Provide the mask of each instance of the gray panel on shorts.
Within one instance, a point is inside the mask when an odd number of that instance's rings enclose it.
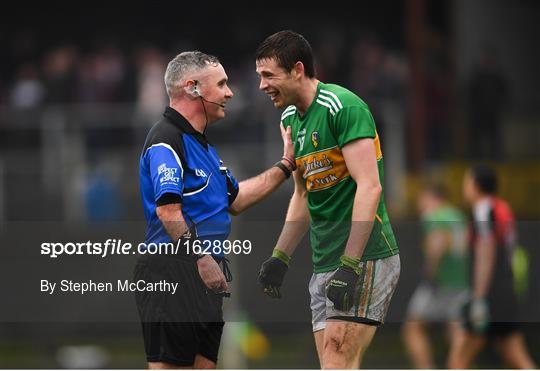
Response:
[[[311,299],[312,320],[314,332],[325,328],[326,318],[338,316],[354,317],[366,319],[383,323],[387,313],[389,305],[397,284],[400,272],[400,259],[398,254],[387,258],[369,261],[360,263],[364,277],[360,284],[357,305],[354,306],[347,312],[335,310],[333,303],[326,296],[326,288],[328,283],[335,271],[320,273],[314,273],[310,281],[309,288]]]
[[[421,283],[415,290],[409,302],[407,310],[407,320],[420,320],[428,322],[445,322],[459,319],[460,311],[463,306],[469,297],[468,290],[464,289],[460,290],[442,289],[430,288],[427,284]]]

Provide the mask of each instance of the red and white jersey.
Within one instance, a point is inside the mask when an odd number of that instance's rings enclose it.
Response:
[[[476,203],[473,208],[473,213],[470,231],[471,253],[471,276],[474,277],[474,271],[476,255],[475,249],[480,239],[489,239],[495,243],[495,263],[487,296],[493,321],[509,322],[514,318],[517,304],[513,287],[513,276],[511,259],[516,242],[516,231],[513,213],[507,202],[499,198],[493,197],[487,197]]]
[[[516,243],[516,238],[515,219],[512,210],[506,201],[496,197],[485,197],[473,206],[473,223],[471,232],[471,245],[475,245],[479,237],[489,237],[495,239],[497,248],[501,248],[508,249],[511,253]]]

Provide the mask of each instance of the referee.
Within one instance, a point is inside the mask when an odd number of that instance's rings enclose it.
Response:
[[[207,126],[224,117],[227,102],[233,97],[224,68],[216,57],[197,51],[182,52],[169,62],[165,75],[165,83],[170,102],[161,119],[149,130],[140,159],[140,187],[146,222],[146,244],[174,242],[182,247],[175,255],[144,254],[137,262],[134,275],[136,280],[178,282],[179,288],[175,294],[168,292],[137,292],[136,301],[142,324],[145,350],[149,368],[215,368],[223,327],[222,299],[227,294],[230,277],[223,251],[213,251],[212,255],[198,254],[196,249],[189,250],[184,247],[195,241],[206,247],[210,241],[213,246],[229,237],[231,221],[230,214],[236,215],[266,197],[291,175],[294,168],[294,153],[289,130],[281,128],[284,145],[284,157],[272,167],[256,177],[238,183],[222,162],[214,147],[210,144],[205,135]]]

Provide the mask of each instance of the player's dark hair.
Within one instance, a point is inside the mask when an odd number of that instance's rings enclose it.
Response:
[[[279,66],[290,72],[299,60],[304,66],[305,75],[310,78],[315,78],[315,73],[312,49],[308,41],[301,35],[295,32],[288,30],[284,30],[273,34],[268,37],[261,43],[256,51],[256,60],[269,59],[275,59]]]
[[[481,164],[475,164],[470,169],[470,173],[476,185],[481,192],[489,194],[495,194],[497,191],[497,176],[495,170],[491,167],[487,165]]]

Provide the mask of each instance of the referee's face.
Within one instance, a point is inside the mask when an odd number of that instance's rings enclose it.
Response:
[[[277,61],[273,58],[271,59],[262,59],[256,61],[256,71],[260,79],[260,84],[259,89],[266,93],[271,99],[276,108],[283,108],[295,103],[295,98],[294,80],[291,74],[278,65]]]
[[[206,68],[204,72],[204,76],[201,78],[202,82],[201,87],[201,95],[205,100],[204,104],[209,124],[210,123],[225,117],[225,110],[228,100],[232,98],[234,94],[228,85],[228,78],[222,65],[218,63],[217,65]]]

